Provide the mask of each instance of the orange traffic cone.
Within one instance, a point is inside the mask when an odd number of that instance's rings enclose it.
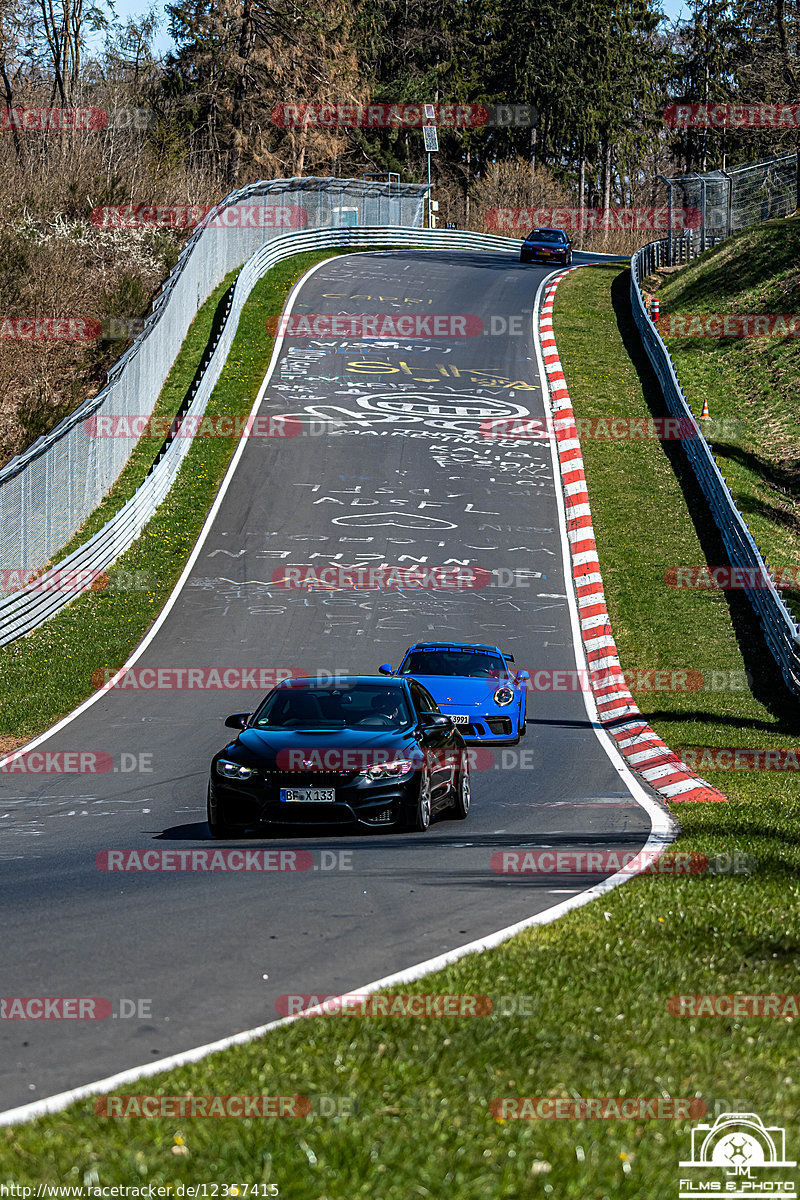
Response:
[[[704,398],[702,410],[700,417],[701,420],[710,420],[710,416],[708,403],[707,398]]]

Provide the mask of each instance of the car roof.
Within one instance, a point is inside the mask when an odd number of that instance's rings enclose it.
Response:
[[[374,675],[343,675],[321,674],[317,676],[299,677],[282,680],[276,686],[280,688],[324,688],[335,687],[350,688],[358,684],[379,684],[387,688],[403,689],[406,680],[378,674]]]
[[[564,233],[565,231],[560,228],[555,228],[535,227],[528,236],[531,237],[538,233]]]
[[[473,650],[492,652],[504,657],[503,653],[498,646],[489,644],[446,642],[422,642],[411,645],[406,652],[406,656],[413,651],[424,650],[454,650],[458,651]]]

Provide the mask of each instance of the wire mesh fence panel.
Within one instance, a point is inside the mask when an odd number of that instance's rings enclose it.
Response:
[[[797,206],[797,154],[793,153],[755,164],[691,175],[659,178],[667,189],[669,205],[673,214],[667,241],[667,262],[673,265],[686,261],[720,239],[772,218],[784,217],[794,212]]]

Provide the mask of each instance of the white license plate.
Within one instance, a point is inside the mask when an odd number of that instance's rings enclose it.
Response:
[[[467,715],[451,715],[451,719],[455,725],[466,725],[470,724],[470,717]]]
[[[335,789],[331,788],[280,788],[280,801],[285,802],[335,802],[336,798]]]

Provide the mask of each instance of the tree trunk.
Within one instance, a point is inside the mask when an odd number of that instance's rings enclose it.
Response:
[[[793,93],[797,93],[797,77],[792,61],[786,25],[785,0],[776,0],[776,24],[778,29],[785,79],[789,89]],[[796,187],[796,210],[800,210],[800,135],[797,140]]]
[[[471,172],[471,150],[468,148],[466,152],[466,172],[465,195],[465,228],[469,229],[470,225],[470,194]]]
[[[579,173],[578,198],[578,207],[583,208],[585,204],[586,159],[585,154],[584,138],[581,136]]]
[[[607,245],[609,228],[609,210],[611,205],[612,149],[610,135],[606,133],[604,147],[603,174],[603,207],[604,211],[603,220],[604,231],[603,238],[603,245]]]
[[[13,108],[13,90],[8,76],[5,55],[0,58],[0,79],[2,79],[4,95],[8,111]],[[20,166],[24,168],[24,158],[19,135],[19,131],[12,120],[10,126],[15,152]]]
[[[246,118],[244,108],[248,85],[248,71],[252,45],[252,18],[250,0],[244,0],[242,7],[238,44],[238,54],[235,67],[236,75],[233,91],[231,115],[232,135],[232,146],[229,158],[228,183],[230,189],[235,188],[238,181],[243,154]]]
[[[578,224],[578,244],[581,249],[584,243],[583,218],[583,213],[586,206],[586,197],[585,193],[586,183],[585,137],[582,133],[580,142],[579,182],[578,187],[578,209],[579,213]]]

